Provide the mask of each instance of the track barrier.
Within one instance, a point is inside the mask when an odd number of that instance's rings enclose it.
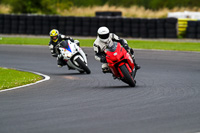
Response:
[[[64,16],[40,15],[22,15],[4,14],[0,14],[0,34],[17,34],[40,35],[48,35],[50,30],[54,28],[58,29],[62,34],[78,36],[96,36],[97,30],[100,26],[107,26],[111,32],[115,33],[120,36],[124,37],[141,38],[176,38],[179,32],[177,26],[178,22],[179,22],[177,18],[154,19],[136,18],[129,18],[121,17],[119,12],[117,16],[106,16],[98,15],[94,17],[86,17]],[[191,29],[187,32],[190,33]]]

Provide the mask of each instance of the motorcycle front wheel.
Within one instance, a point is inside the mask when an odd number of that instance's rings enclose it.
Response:
[[[124,65],[120,66],[120,69],[124,77],[125,82],[129,84],[129,86],[134,87],[135,87],[136,83],[135,81],[129,72],[126,66],[125,67],[125,63]]]
[[[75,60],[79,65],[87,74],[90,74],[92,72],[90,70],[83,61],[79,58],[78,58]]]

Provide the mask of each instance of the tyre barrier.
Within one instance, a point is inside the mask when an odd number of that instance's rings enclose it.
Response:
[[[118,11],[104,11],[100,12],[102,11],[99,11],[95,12],[95,14],[96,17],[102,16],[106,17],[104,16],[113,16],[111,17],[116,16],[114,17],[119,16],[121,17],[122,16],[122,12]]]
[[[200,21],[188,21],[188,25],[186,31],[186,38],[196,39],[200,39]]]
[[[54,28],[58,29],[62,34],[78,36],[97,36],[97,29],[101,26],[106,26],[111,30],[109,31],[115,33],[118,35],[123,37],[144,38],[177,38],[177,22],[178,22],[176,18],[156,19],[133,18],[117,17],[113,17],[111,16],[107,17],[103,16],[95,17],[85,17],[65,16],[37,15],[14,15],[0,14],[0,34],[17,34],[40,35],[48,35],[50,30]],[[190,28],[192,29],[188,29],[188,33],[190,33],[195,29]]]

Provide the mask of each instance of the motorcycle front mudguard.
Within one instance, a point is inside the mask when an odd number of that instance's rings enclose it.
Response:
[[[125,63],[125,62],[121,62],[118,66],[117,69],[119,73],[121,78],[125,77],[124,76],[121,71],[120,66],[124,65],[125,64],[126,68],[128,69],[129,73],[132,73],[132,71],[129,65],[130,64]]]

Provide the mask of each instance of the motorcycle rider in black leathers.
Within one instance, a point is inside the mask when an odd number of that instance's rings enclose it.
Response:
[[[66,64],[65,63],[63,60],[62,54],[61,56],[59,49],[58,48],[58,44],[63,40],[69,40],[76,43],[78,46],[80,45],[78,40],[74,40],[70,37],[60,34],[59,35],[59,31],[56,29],[52,29],[49,34],[50,34],[50,37],[49,48],[53,57],[57,57],[57,63],[58,67],[61,67]]]
[[[104,52],[104,51],[108,46],[112,46],[113,45],[113,41],[118,42],[122,45],[131,56],[133,60],[135,65],[135,69],[137,70],[141,68],[140,67],[139,65],[135,63],[134,53],[133,49],[129,47],[126,40],[124,39],[120,39],[116,34],[112,33],[110,33],[109,29],[107,27],[103,26],[99,28],[97,32],[97,38],[94,42],[93,46],[95,53],[95,59],[101,62],[102,64],[103,62],[102,67],[102,71],[105,73],[110,72],[110,70],[108,66],[108,64],[106,60],[106,56]]]

